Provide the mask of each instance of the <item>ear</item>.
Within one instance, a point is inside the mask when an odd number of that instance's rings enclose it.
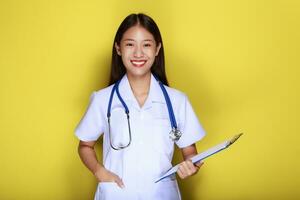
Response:
[[[115,48],[118,55],[121,56],[120,46],[116,43],[118,42],[115,42]]]
[[[156,52],[155,56],[157,56],[161,47],[161,43],[159,43],[156,48]]]

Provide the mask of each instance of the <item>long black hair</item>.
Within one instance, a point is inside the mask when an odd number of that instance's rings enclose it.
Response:
[[[161,42],[161,47],[158,54],[155,58],[155,60],[151,68],[151,72],[164,84],[168,86],[169,85],[167,79],[165,71],[165,66],[164,51],[162,39],[159,29],[157,25],[152,18],[142,13],[136,14],[131,14],[126,17],[120,25],[116,33],[115,38],[113,43],[112,54],[111,69],[109,85],[113,84],[122,78],[126,73],[126,69],[122,61],[121,56],[118,55],[115,46],[115,42],[119,45],[124,33],[130,28],[136,25],[140,25],[152,34],[154,38],[157,45]]]

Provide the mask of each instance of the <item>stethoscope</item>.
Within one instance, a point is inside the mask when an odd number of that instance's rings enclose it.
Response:
[[[110,146],[115,150],[120,150],[125,148],[129,146],[131,142],[132,138],[131,134],[130,121],[129,110],[126,104],[120,94],[119,89],[119,84],[121,80],[118,80],[114,85],[111,92],[108,105],[107,114],[108,123],[108,127],[110,142]],[[129,141],[127,145],[121,145],[117,147],[113,145],[111,134],[111,127],[110,123],[111,111],[111,107],[113,99],[113,98],[115,91],[118,97],[118,98],[124,107],[127,120],[129,136]],[[155,75],[153,75],[158,82],[162,91],[167,105],[169,117],[171,125],[171,130],[169,134],[170,139],[173,141],[178,141],[180,138],[182,134],[180,130],[178,129],[173,109],[169,96],[164,86]]]

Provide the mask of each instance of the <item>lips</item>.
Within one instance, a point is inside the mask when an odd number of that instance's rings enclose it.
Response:
[[[133,66],[137,67],[141,67],[145,65],[144,64],[148,61],[146,60],[130,60],[130,61],[133,65]]]

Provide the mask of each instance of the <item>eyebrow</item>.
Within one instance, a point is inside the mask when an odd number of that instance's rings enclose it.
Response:
[[[122,41],[135,41],[132,39],[125,39]]]
[[[125,39],[122,41],[136,41],[133,39],[131,39],[127,38],[129,39]],[[146,41],[155,42],[151,39],[146,39],[142,41]]]

